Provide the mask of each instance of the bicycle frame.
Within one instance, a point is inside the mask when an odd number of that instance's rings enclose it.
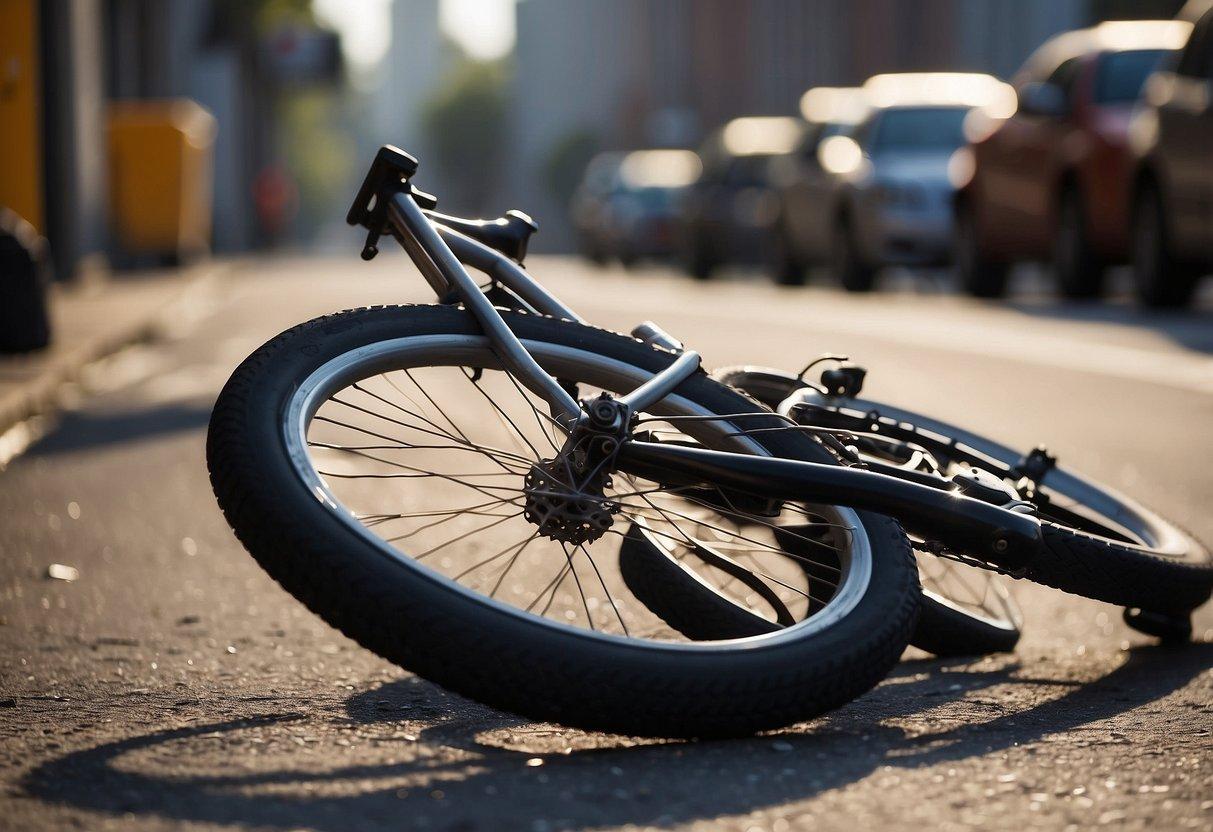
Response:
[[[621,470],[665,484],[703,484],[774,499],[844,505],[894,516],[915,534],[994,565],[1013,574],[1022,573],[1042,548],[1040,522],[1034,517],[957,493],[863,469],[625,439],[616,458]],[[526,387],[548,404],[553,417],[570,429],[584,419],[583,407],[534,360],[463,265],[482,271],[535,312],[579,322],[583,320],[502,253],[433,220],[406,188],[391,194],[386,211],[387,227],[400,242],[442,302],[462,302],[478,322],[504,366]],[[634,414],[662,399],[699,369],[699,355],[683,350],[669,366],[628,395],[618,398]]]

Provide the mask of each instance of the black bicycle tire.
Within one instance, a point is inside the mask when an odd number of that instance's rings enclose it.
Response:
[[[1178,541],[1171,552],[1111,540],[1053,522],[1042,522],[1042,540],[1045,553],[1037,558],[1017,577],[1095,600],[1170,615],[1184,615],[1207,601],[1213,593],[1213,561],[1208,550],[1187,532],[1136,502],[1096,483],[1084,480],[1085,484],[1124,504],[1158,530],[1158,537]],[[852,405],[858,409],[897,413],[897,422],[915,424],[930,422],[934,431],[949,435],[936,420],[876,402],[865,401]],[[747,368],[726,368],[713,374],[718,379],[736,377]],[[773,388],[776,371],[759,369],[766,383]],[[970,432],[953,427],[949,433],[954,437]],[[991,446],[1005,447],[991,440],[982,440]],[[1081,479],[1058,468],[1066,476]]]
[[[572,635],[537,619],[473,601],[433,574],[389,557],[316,501],[287,459],[280,419],[295,385],[329,359],[366,345],[417,334],[477,335],[481,331],[469,314],[452,307],[404,306],[351,310],[304,323],[270,340],[238,366],[217,400],[208,431],[207,456],[213,488],[226,518],[247,550],[278,583],[330,624],[373,652],[457,693],[524,716],[583,728],[638,735],[691,737],[743,735],[808,719],[848,702],[880,681],[901,655],[917,617],[919,594],[907,539],[894,520],[865,512],[861,517],[872,546],[872,576],[857,605],[837,623],[808,638],[751,643],[745,650],[715,651],[696,647],[672,662],[668,652],[641,648],[635,642]],[[595,352],[652,372],[667,366],[675,356],[619,334],[541,316],[501,313],[519,337],[549,341]],[[680,386],[679,393],[717,412],[753,411],[754,403],[699,373]],[[762,442],[771,452],[803,456],[805,440],[778,436]]]

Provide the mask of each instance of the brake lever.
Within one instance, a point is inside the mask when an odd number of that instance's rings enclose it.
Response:
[[[370,226],[365,244],[360,254],[361,260],[370,261],[379,253],[378,241],[386,224],[386,199],[381,192],[376,198],[383,203],[383,216],[379,224]],[[436,207],[438,202],[435,196],[419,190],[406,180],[396,192],[401,193],[408,193],[423,209],[432,210]],[[370,222],[379,213],[380,205],[378,201],[372,212]]]

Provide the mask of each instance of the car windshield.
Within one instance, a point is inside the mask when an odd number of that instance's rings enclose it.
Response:
[[[642,188],[621,188],[616,191],[616,196],[629,200],[646,211],[659,212],[671,210],[682,196],[683,189],[677,188],[640,187]]]
[[[1096,103],[1106,104],[1115,103],[1130,103],[1136,101],[1147,77],[1159,64],[1163,57],[1168,54],[1167,50],[1132,50],[1105,54],[1100,62],[1095,83],[1094,99]]]
[[[961,107],[915,107],[890,109],[881,115],[871,142],[870,150],[874,155],[882,152],[929,151],[949,151],[960,147],[965,141],[962,127],[969,108]]]
[[[737,188],[761,187],[768,183],[770,156],[765,154],[739,156],[731,160],[727,169],[724,174],[724,181],[726,185]]]

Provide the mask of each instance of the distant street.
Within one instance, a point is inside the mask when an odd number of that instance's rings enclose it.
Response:
[[[244,355],[279,331],[319,314],[366,304],[430,301],[425,284],[401,255],[360,263],[353,242],[342,257],[241,260],[169,322],[161,341],[128,349],[91,370],[76,407],[0,476],[0,829],[299,829],[566,830],[627,828],[760,830],[993,829],[1210,829],[1213,816],[1213,605],[1199,611],[1194,646],[1163,650],[1123,626],[1119,609],[1022,584],[1014,587],[1028,619],[1017,653],[978,661],[935,661],[912,649],[892,677],[870,694],[822,720],[751,740],[695,744],[645,742],[526,723],[450,695],[378,659],[326,627],[271,581],[237,543],[214,504],[203,457],[206,422],[218,389]],[[1181,314],[1144,313],[1127,304],[1059,305],[1030,291],[1005,304],[978,303],[944,293],[934,281],[895,277],[883,293],[849,297],[825,282],[788,290],[744,272],[701,284],[661,267],[595,269],[573,259],[535,257],[531,271],[591,323],[624,331],[648,317],[702,353],[708,366],[749,363],[797,370],[821,352],[842,352],[870,368],[865,395],[926,411],[1026,447],[1045,442],[1063,461],[1140,499],[1213,543],[1213,307]],[[47,578],[51,563],[79,570],[72,582]]]

